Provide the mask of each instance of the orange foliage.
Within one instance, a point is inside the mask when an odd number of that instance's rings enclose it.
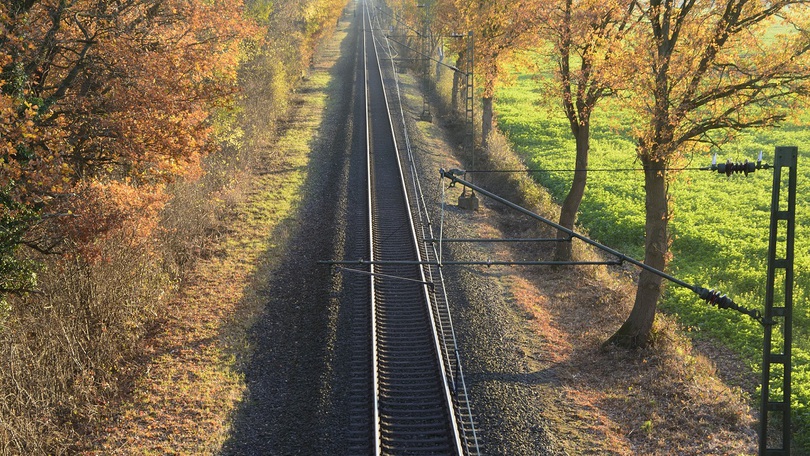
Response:
[[[151,230],[157,211],[165,184],[180,177],[195,178],[201,174],[200,159],[213,149],[211,111],[227,104],[235,91],[240,41],[257,34],[256,24],[243,16],[243,4],[237,0],[215,0],[204,2],[185,0],[110,2],[44,0],[0,5],[0,65],[2,69],[0,103],[0,186],[14,200],[41,208],[44,214],[60,213],[52,233],[83,244],[135,218],[144,218],[136,231],[145,235]]]
[[[464,30],[473,30],[475,43],[476,74],[483,79],[483,97],[491,98],[499,81],[504,75],[504,69],[516,51],[524,50],[532,46],[536,41],[535,31],[540,9],[544,2],[536,0],[523,0],[511,2],[480,0],[453,0],[462,21]]]
[[[107,238],[121,232],[127,233],[125,238],[136,244],[146,244],[157,227],[158,214],[167,200],[166,193],[159,191],[145,192],[128,182],[109,181],[104,183],[94,180],[82,184],[76,191],[76,198],[70,198],[61,209],[65,215],[58,218],[58,232],[78,247],[76,253],[91,261],[100,259],[100,252],[97,247]]]
[[[703,149],[728,143],[730,131],[779,125],[810,91],[810,74],[806,71],[810,58],[810,37],[807,32],[810,18],[810,6],[803,0],[758,1],[743,2],[734,0],[719,2],[691,0],[681,5],[666,0],[639,4],[635,12],[640,25],[629,40],[624,61],[618,64],[628,67],[634,87],[631,96],[627,97],[628,104],[642,120],[634,133],[639,138],[640,156],[663,161],[674,160],[689,147]]]

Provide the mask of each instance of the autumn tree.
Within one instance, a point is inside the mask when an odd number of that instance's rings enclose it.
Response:
[[[475,66],[476,76],[483,81],[482,88],[482,141],[485,145],[494,123],[493,100],[496,88],[503,78],[506,66],[517,51],[527,49],[535,38],[532,32],[537,22],[538,9],[542,2],[535,0],[503,1],[479,0],[452,0],[463,22],[459,28],[473,31],[475,43]]]
[[[646,218],[644,263],[659,270],[666,269],[669,244],[668,225],[670,214],[668,199],[669,168],[685,152],[726,141],[730,131],[773,126],[784,120],[800,97],[808,94],[808,51],[810,47],[810,32],[807,27],[808,3],[801,0],[762,1],[754,0],[725,0],[720,2],[707,0],[654,0],[636,3],[644,31],[634,38],[633,66],[636,70],[635,91],[627,100],[642,121],[637,131],[637,155],[644,169]],[[647,271],[641,271],[634,307],[627,320],[608,342],[630,347],[644,346],[649,343],[657,302],[663,291],[662,278]]]
[[[238,190],[227,187],[250,162],[253,145],[244,140],[251,134],[239,114],[251,111],[253,116],[275,119],[282,115],[293,88],[308,65],[318,37],[335,25],[343,0],[133,0],[111,1],[67,0],[0,0],[0,326],[3,344],[0,353],[0,447],[21,454],[59,454],[92,451],[100,418],[120,403],[121,381],[132,374],[145,346],[137,342],[147,327],[165,323],[158,312],[182,276],[181,263],[198,256],[218,225],[216,196]],[[272,71],[259,73],[253,82],[267,88],[252,105],[239,97],[245,78],[236,78],[268,62]],[[244,63],[259,54],[263,59],[248,69]]]
[[[45,253],[63,251],[67,239],[74,245],[87,244],[94,235],[115,227],[123,221],[154,214],[155,204],[162,200],[163,185],[179,177],[200,175],[199,158],[211,150],[211,113],[235,92],[235,74],[240,42],[252,32],[250,22],[243,20],[241,2],[230,0],[203,2],[138,0],[126,2],[105,2],[50,0],[0,2],[0,119],[0,144],[4,158],[0,166],[1,216],[6,227],[14,225],[14,238],[3,244],[2,263],[15,264],[17,247],[26,246]]]
[[[557,67],[556,79],[561,97],[561,104],[576,143],[575,170],[570,189],[561,206],[559,224],[569,229],[573,229],[586,186],[590,138],[591,115],[600,100],[622,88],[628,76],[628,65],[622,65],[622,50],[628,32],[637,18],[633,13],[636,8],[636,2],[619,0],[597,1],[584,1],[562,0],[546,4],[542,10],[539,33],[542,37],[551,42]],[[570,261],[572,253],[571,242],[557,242],[554,259],[561,261]],[[558,238],[562,239],[568,236],[563,232],[558,232]]]

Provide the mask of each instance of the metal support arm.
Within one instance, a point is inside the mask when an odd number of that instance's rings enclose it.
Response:
[[[458,177],[465,174],[465,170],[451,169],[447,171],[440,169],[440,175],[450,180],[451,184],[458,183],[528,216],[535,219],[564,233],[573,239],[578,239],[598,249],[616,257],[622,262],[627,262],[663,278],[682,287],[689,289],[702,299],[721,308],[733,309],[757,319],[762,325],[766,323],[759,311],[750,310],[736,304],[732,299],[713,290],[708,290],[700,286],[690,284],[611,248],[597,242],[559,224],[543,217],[533,212],[465,180]]]

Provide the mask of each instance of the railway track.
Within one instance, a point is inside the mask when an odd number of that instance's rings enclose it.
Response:
[[[350,180],[364,180],[364,192],[354,191],[356,197],[349,214],[366,233],[353,235],[365,245],[350,252],[368,260],[349,282],[354,289],[352,346],[357,347],[351,363],[353,386],[350,396],[350,453],[384,455],[459,455],[478,454],[478,445],[462,375],[440,269],[423,263],[436,261],[435,251],[424,240],[429,235],[430,223],[420,209],[423,204],[415,171],[406,157],[401,156],[395,127],[403,127],[404,117],[395,123],[392,119],[388,95],[396,91],[386,87],[378,51],[385,46],[375,34],[370,6],[362,1],[357,12],[362,18],[356,66],[353,161],[357,170],[360,161],[364,161],[365,176],[355,171]]]

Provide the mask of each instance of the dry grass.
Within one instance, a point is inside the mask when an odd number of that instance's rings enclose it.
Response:
[[[752,419],[742,392],[722,383],[718,378],[715,366],[705,357],[693,351],[691,342],[681,334],[671,318],[660,314],[656,328],[656,345],[645,351],[629,352],[616,348],[604,349],[600,345],[622,321],[629,307],[628,295],[604,287],[599,283],[579,280],[575,290],[570,285],[572,279],[569,272],[517,280],[517,286],[513,287],[521,305],[551,328],[539,328],[554,356],[548,356],[562,383],[566,398],[588,413],[589,419],[585,421],[588,433],[604,438],[620,454],[745,454],[753,452]],[[566,341],[564,352],[554,339]],[[542,284],[542,292],[535,287],[535,283]]]
[[[0,333],[0,393],[4,399],[0,404],[0,451],[4,454],[62,454],[84,447],[82,435],[99,417],[107,403],[115,398],[120,390],[120,381],[127,378],[137,368],[134,359],[140,348],[138,342],[156,313],[162,291],[171,285],[148,249],[127,246],[127,239],[116,235],[98,247],[104,261],[88,263],[80,259],[51,259],[40,275],[40,293],[11,301],[11,310]]]
[[[148,336],[173,319],[171,297],[198,259],[212,257],[215,241],[223,231],[222,213],[232,205],[232,187],[220,172],[210,172],[199,180],[174,183],[169,191],[171,198],[161,212],[159,226],[147,238],[139,229],[140,220],[133,220],[111,236],[93,241],[93,258],[85,258],[79,253],[37,258],[43,266],[38,278],[39,292],[28,296],[11,298],[11,310],[2,321],[0,357],[0,393],[7,399],[0,404],[0,454],[61,454],[87,450],[93,446],[91,435],[98,433],[110,410],[131,391],[133,381],[147,369],[143,362],[153,356],[155,348]],[[228,180],[237,175],[238,170],[229,169]],[[209,160],[225,158],[221,154]]]

